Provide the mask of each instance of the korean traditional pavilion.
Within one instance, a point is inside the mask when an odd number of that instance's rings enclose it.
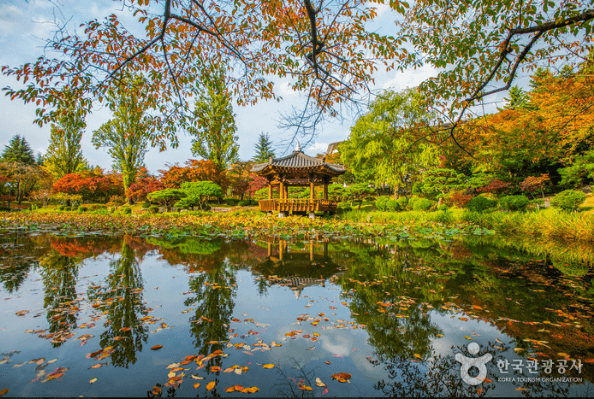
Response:
[[[257,164],[252,167],[251,171],[268,180],[268,199],[259,201],[260,210],[267,212],[279,212],[278,217],[284,217],[289,213],[305,215],[307,212],[312,219],[315,211],[334,213],[337,207],[337,202],[328,199],[328,185],[334,177],[345,173],[346,169],[342,166],[328,163],[323,159],[314,158],[304,154],[299,144],[293,153],[285,157],[272,159],[265,163]],[[289,186],[298,187],[310,186],[310,199],[292,199],[288,197],[288,190]],[[315,185],[324,185],[323,199],[315,198]],[[279,186],[279,199],[272,199],[273,186]]]

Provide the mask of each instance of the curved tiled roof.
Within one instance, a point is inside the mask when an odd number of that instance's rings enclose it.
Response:
[[[324,162],[323,160],[306,155],[301,151],[295,151],[287,156],[270,160],[269,162],[253,165],[251,171],[256,173],[265,170],[268,166],[280,168],[302,169],[320,167],[326,167],[336,173],[341,174],[347,171],[342,166]]]

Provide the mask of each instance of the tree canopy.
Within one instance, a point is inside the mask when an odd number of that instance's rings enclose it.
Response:
[[[33,152],[25,138],[18,135],[15,135],[10,141],[8,145],[5,148],[1,156],[2,161],[7,162],[16,162],[25,164],[30,165],[36,164],[36,161]]]

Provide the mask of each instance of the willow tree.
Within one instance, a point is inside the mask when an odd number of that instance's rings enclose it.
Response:
[[[341,159],[359,180],[374,181],[378,186],[388,182],[394,189],[394,195],[398,197],[400,188],[415,180],[423,170],[437,164],[439,160],[438,146],[432,140],[432,127],[435,117],[429,110],[425,100],[416,90],[407,90],[399,93],[387,91],[382,94],[371,104],[368,112],[356,120],[348,140],[340,144]]]
[[[237,142],[235,119],[233,112],[231,93],[228,91],[223,70],[219,68],[201,76],[199,86],[199,96],[195,104],[193,115],[191,122],[187,129],[190,134],[195,137],[192,142],[192,153],[205,159],[213,161],[220,170],[226,170],[228,166],[238,160],[238,152],[239,146]]]
[[[144,158],[148,148],[149,141],[147,131],[154,121],[147,113],[147,108],[144,100],[146,92],[145,81],[141,76],[123,78],[120,85],[111,90],[107,98],[107,103],[114,117],[101,126],[98,130],[94,131],[92,141],[96,148],[106,147],[113,161],[114,170],[121,172],[125,192],[127,193],[131,184],[135,182],[138,171],[144,164]]]

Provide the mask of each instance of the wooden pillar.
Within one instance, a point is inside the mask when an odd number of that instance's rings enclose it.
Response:
[[[283,242],[281,239],[279,242],[279,258],[282,262],[283,258]]]
[[[325,258],[328,257],[328,243],[326,240],[323,245],[324,251],[324,256]]]
[[[272,254],[272,243],[268,242],[268,256],[269,258]]]
[[[313,182],[310,182],[310,199],[313,200],[315,199],[314,184]]]
[[[281,179],[280,184],[279,197],[280,199],[284,199],[285,187],[285,186],[282,180]]]
[[[313,262],[314,260],[314,244],[312,240],[311,242],[310,240],[309,245],[310,261]]]
[[[285,191],[284,198],[287,199],[289,198],[288,189],[289,188],[288,185],[285,185]]]
[[[268,199],[272,199],[272,193],[273,187],[272,189],[272,184],[273,183],[269,182],[268,189]]]
[[[326,180],[324,183],[324,200],[328,200],[328,184]]]

